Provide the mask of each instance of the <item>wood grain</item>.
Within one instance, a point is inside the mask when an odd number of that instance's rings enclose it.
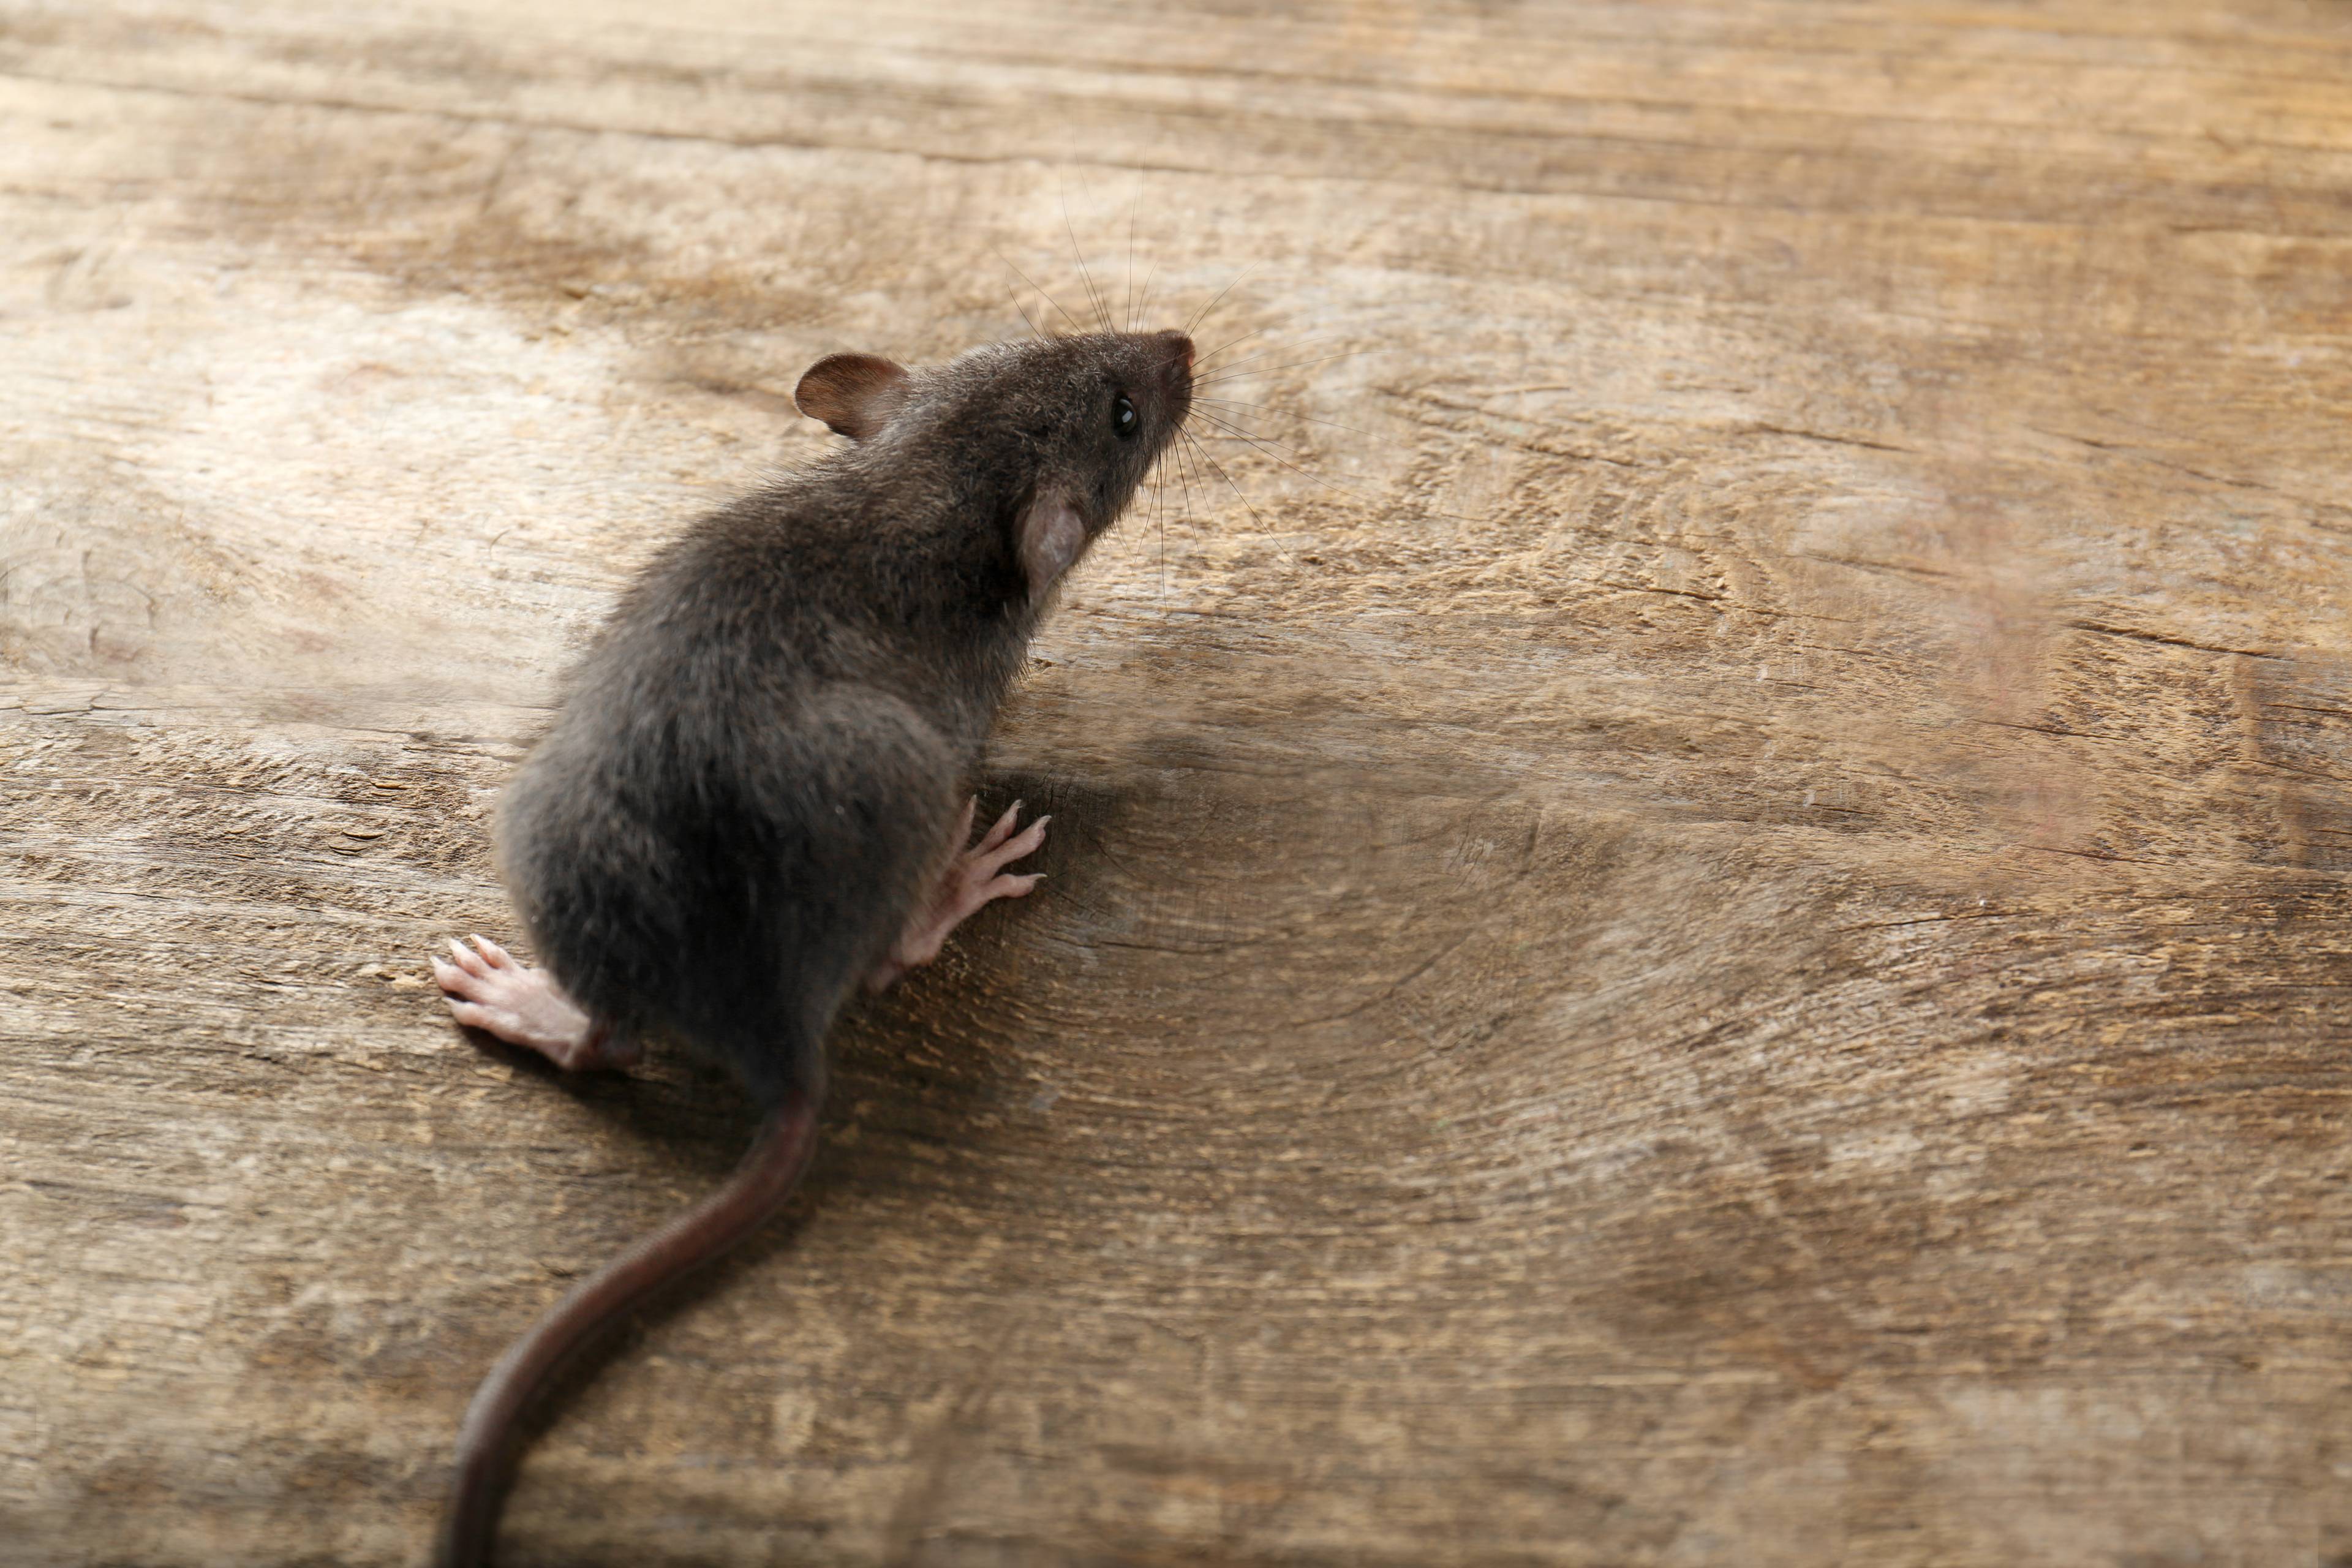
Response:
[[[801,367],[841,347],[930,359],[1020,331],[1013,266],[1086,314],[1074,244],[1111,308],[1178,322],[1248,269],[1201,331],[1249,374],[1219,388],[1249,432],[1175,475],[1084,570],[1007,719],[985,789],[1055,813],[1046,888],[845,1026],[824,1149],[793,1220],[634,1335],[547,1425],[508,1513],[508,1564],[2341,1564],[2352,1562],[2352,13],[2336,0],[2236,5],[1184,5],[284,4],[0,5],[0,1531],[11,1563],[271,1565],[420,1563],[460,1409],[494,1352],[571,1278],[718,1178],[748,1131],[722,1082],[686,1061],[571,1084],[456,1035],[425,984],[423,953],[453,932],[510,931],[484,842],[488,807],[629,566],[694,511],[823,448],[787,395]]]

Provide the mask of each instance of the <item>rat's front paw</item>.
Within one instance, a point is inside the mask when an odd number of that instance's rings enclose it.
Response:
[[[959,851],[950,862],[929,899],[914,914],[887,958],[867,980],[868,990],[880,991],[908,971],[934,959],[949,935],[970,915],[997,899],[1024,897],[1044,879],[1043,874],[1007,874],[1003,868],[1035,852],[1043,846],[1050,816],[1038,818],[1024,831],[1013,833],[1023,803],[1016,801],[991,827],[979,844]],[[963,808],[953,841],[961,845],[969,835],[978,802],[974,798]]]
[[[1037,851],[1045,841],[1051,816],[1040,817],[1016,836],[1013,832],[1023,803],[1017,801],[995,822],[979,844],[959,854],[950,868],[933,905],[934,918],[946,910],[953,911],[940,933],[941,939],[964,919],[995,899],[1024,896],[1045,879],[1042,873],[1023,875],[1001,874],[1003,868]],[[968,833],[977,800],[968,803],[958,838]]]

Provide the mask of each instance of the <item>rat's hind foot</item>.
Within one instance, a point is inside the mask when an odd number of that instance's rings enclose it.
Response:
[[[595,1023],[569,998],[544,971],[525,967],[495,942],[476,935],[472,950],[453,939],[449,944],[455,961],[433,957],[434,974],[457,1021],[538,1051],[566,1070],[621,1068],[636,1062],[642,1051],[633,1044],[615,1047],[604,1027]]]
[[[1050,816],[1039,818],[1016,836],[1013,831],[1023,803],[1015,802],[991,827],[979,844],[955,853],[929,899],[915,912],[887,959],[866,980],[868,991],[881,991],[910,970],[934,959],[949,935],[969,916],[996,899],[1025,896],[1044,879],[1042,874],[1002,874],[1003,868],[1035,852],[1043,845]],[[977,799],[967,801],[951,842],[961,846],[971,834]]]

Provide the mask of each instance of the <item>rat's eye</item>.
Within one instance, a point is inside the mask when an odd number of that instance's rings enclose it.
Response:
[[[1113,425],[1115,433],[1121,440],[1133,439],[1139,426],[1139,419],[1132,403],[1123,395],[1115,399],[1113,413]]]

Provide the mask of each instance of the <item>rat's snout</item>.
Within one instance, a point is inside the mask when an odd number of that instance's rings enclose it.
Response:
[[[1184,331],[1174,330],[1167,330],[1154,334],[1169,351],[1168,362],[1181,384],[1189,383],[1195,353],[1193,342]]]

